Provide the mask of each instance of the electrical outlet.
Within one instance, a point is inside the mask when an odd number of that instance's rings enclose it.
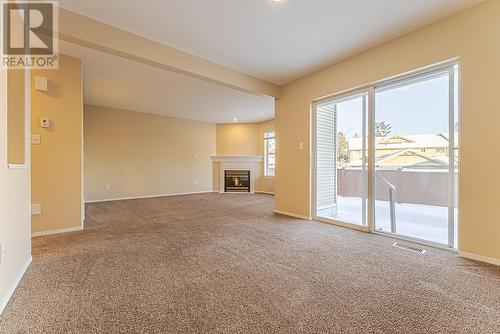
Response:
[[[197,179],[193,179],[193,183],[194,185],[198,185],[199,184],[199,180]]]
[[[4,259],[6,256],[6,252],[5,245],[1,245],[0,243],[0,264],[3,263]]]
[[[41,137],[42,136],[34,134],[36,135],[31,135],[31,144],[36,145],[40,145],[41,143]]]
[[[41,215],[41,209],[42,211],[41,204],[32,204],[31,207],[31,214],[34,215]]]
[[[109,184],[107,185],[105,185],[105,189],[106,191],[110,191],[111,187]]]

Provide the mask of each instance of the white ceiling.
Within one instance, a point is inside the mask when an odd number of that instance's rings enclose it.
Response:
[[[428,24],[483,1],[479,0],[284,0],[280,2],[269,0],[110,0],[100,1],[78,0],[58,0],[62,7],[195,55],[277,84],[285,84],[306,74]]]
[[[84,103],[135,111],[194,120],[217,123],[223,123],[232,122],[234,117],[240,122],[258,122],[274,118],[274,98],[254,95],[208,82],[111,55],[65,42],[60,41],[59,47],[61,53],[82,59],[84,82]]]

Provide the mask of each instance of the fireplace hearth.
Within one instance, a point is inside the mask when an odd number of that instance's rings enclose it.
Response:
[[[224,182],[224,186],[225,192],[250,192],[250,170],[227,170],[223,172],[225,173]]]

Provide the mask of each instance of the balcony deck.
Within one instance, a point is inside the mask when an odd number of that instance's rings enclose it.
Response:
[[[430,241],[442,244],[448,244],[448,207],[405,203],[396,203],[396,226],[398,234]],[[338,211],[336,216],[332,216],[330,210],[322,210],[318,212],[318,216],[339,221],[354,223],[361,225],[362,217],[362,198],[358,197],[342,197],[338,196]],[[389,201],[377,200],[375,204],[375,224],[376,230],[387,232],[391,231],[390,226]],[[455,209],[455,249],[457,238],[457,209]]]

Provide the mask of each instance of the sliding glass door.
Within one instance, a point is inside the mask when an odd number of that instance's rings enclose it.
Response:
[[[458,148],[458,106],[457,92],[458,82],[457,67],[454,66],[379,86],[375,90],[375,230],[381,231],[446,245],[456,248]]]
[[[315,179],[315,197],[316,209],[315,216],[320,219],[324,219],[361,226],[367,226],[367,112],[368,92],[359,93],[324,102],[315,106],[316,151],[315,164],[316,168]]]
[[[450,64],[375,84],[362,91],[339,95],[313,103],[313,149],[314,157],[313,180],[313,216],[318,220],[361,227],[374,231],[456,248],[457,243],[458,145],[458,65]]]

